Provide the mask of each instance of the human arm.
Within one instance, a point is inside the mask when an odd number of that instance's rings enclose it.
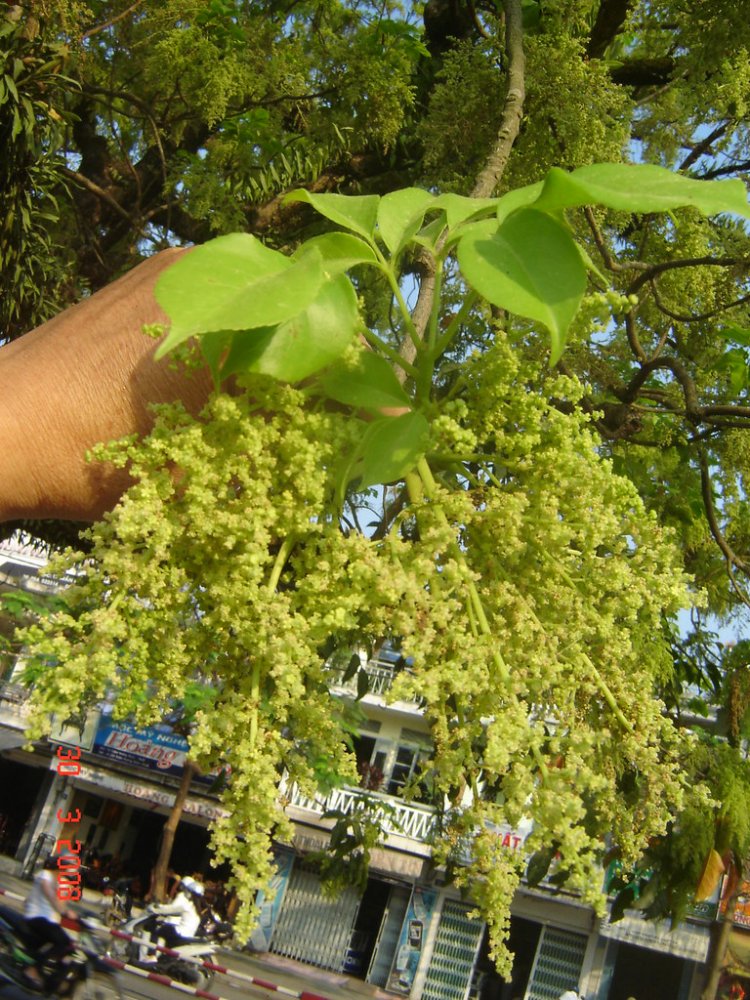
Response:
[[[127,472],[99,462],[87,462],[86,453],[93,445],[129,435],[146,433],[153,424],[149,404],[181,400],[194,412],[198,411],[210,393],[211,381],[207,371],[177,369],[170,360],[154,361],[154,341],[143,333],[143,325],[167,322],[153,294],[158,276],[186,251],[172,248],[150,258],[117,281],[14,342],[0,348],[0,521],[33,518],[92,521],[113,507],[129,483]]]
[[[182,913],[182,908],[180,905],[176,905],[174,901],[163,903],[150,903],[148,907],[149,911],[155,914],[163,916],[166,915],[178,915]]]

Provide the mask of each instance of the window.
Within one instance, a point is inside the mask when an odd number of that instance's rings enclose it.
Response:
[[[419,748],[404,746],[398,746],[396,752],[387,788],[388,795],[400,795],[403,789],[418,768],[419,762],[424,757]]]
[[[429,738],[424,734],[413,730],[403,729],[397,741],[363,733],[353,741],[361,787],[373,791],[381,791],[394,796],[401,795],[405,786],[419,773],[422,763],[430,758]]]

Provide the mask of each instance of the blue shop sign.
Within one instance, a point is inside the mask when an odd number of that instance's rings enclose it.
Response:
[[[164,774],[177,775],[181,773],[189,749],[187,740],[183,737],[156,727],[147,727],[141,730],[127,723],[115,722],[104,717],[100,722],[94,741],[93,752],[100,756],[125,764],[143,767]]]

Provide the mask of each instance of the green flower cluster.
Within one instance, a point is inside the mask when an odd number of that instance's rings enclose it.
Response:
[[[292,836],[278,788],[283,773],[310,795],[325,781],[356,781],[345,710],[329,693],[328,650],[396,638],[412,667],[399,676],[393,698],[419,697],[432,730],[435,752],[425,774],[442,817],[437,859],[457,864],[492,931],[495,957],[508,969],[504,945],[510,901],[524,871],[524,860],[503,849],[497,829],[527,817],[535,822],[529,850],[554,848],[559,876],[598,904],[603,838],[610,834],[627,860],[665,826],[683,798],[678,764],[681,742],[651,691],[669,666],[660,631],[661,615],[683,603],[686,589],[671,545],[628,481],[613,474],[583,416],[548,402],[580,396],[580,385],[558,376],[545,382],[499,336],[493,348],[465,364],[460,394],[430,426],[434,469],[423,459],[406,478],[407,496],[385,532],[373,536],[340,524],[337,493],[341,464],[355,447],[363,421],[273,380],[255,376],[241,396],[216,395],[198,420],[176,407],[165,407],[150,438],[109,449],[112,460],[129,463],[136,482],[119,506],[91,531],[92,553],[68,553],[63,567],[79,574],[65,612],[53,615],[25,635],[36,676],[32,737],[44,732],[50,712],[66,715],[114,691],[116,712],[150,722],[160,717],[196,677],[214,686],[217,699],[198,718],[190,749],[202,766],[230,765],[232,777],[223,796],[227,815],[213,826],[213,845],[219,859],[232,862],[248,928],[254,894],[269,881],[271,841]]]

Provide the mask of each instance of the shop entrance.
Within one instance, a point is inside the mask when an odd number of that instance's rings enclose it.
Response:
[[[470,1000],[514,1000],[525,996],[541,934],[542,925],[523,918],[512,916],[508,946],[514,957],[511,982],[507,982],[498,974],[489,956],[489,935],[485,929],[470,993]]]
[[[166,816],[144,810],[134,810],[130,823],[135,829],[135,835],[132,841],[131,858],[129,866],[145,888],[149,887],[151,871],[157,859]],[[212,856],[209,846],[209,834],[207,829],[197,824],[187,822],[183,819],[178,826],[171,855],[170,868],[178,874],[183,875],[198,873],[216,875],[211,866]]]
[[[607,1000],[627,1000],[632,997],[642,1000],[684,1000],[688,997],[692,972],[692,964],[679,957],[617,941],[609,946],[616,949],[613,972]],[[612,960],[608,951],[607,964]]]
[[[377,917],[379,924],[370,954],[370,965],[366,981],[378,986],[386,987],[393,964],[412,893],[411,887],[381,883],[375,883],[388,893],[381,897],[383,905],[373,910],[371,927]]]
[[[0,854],[15,856],[17,852],[27,824],[31,816],[44,779],[48,772],[43,768],[28,766],[0,757],[0,787],[3,791],[0,801]]]

